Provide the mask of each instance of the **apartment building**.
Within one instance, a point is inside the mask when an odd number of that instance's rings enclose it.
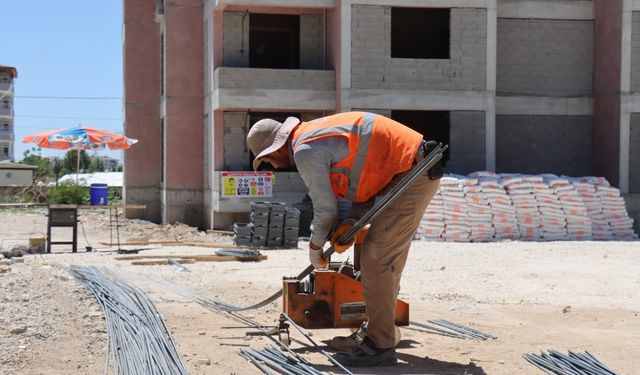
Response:
[[[0,161],[9,160],[13,160],[14,148],[14,99],[14,81],[17,76],[17,72],[16,68],[7,66],[0,65]]]
[[[252,156],[243,139],[254,121],[264,117],[283,119],[292,114],[306,120],[342,111],[361,110],[386,115],[451,146],[446,156],[446,172],[465,174],[482,169],[501,172],[604,176],[624,193],[640,193],[640,2],[629,0],[180,0],[167,1],[124,0],[125,133],[141,141],[125,155],[125,197],[128,203],[148,205],[144,213],[134,213],[157,223],[178,221],[210,228],[225,228],[249,210],[249,199],[223,197],[220,176],[223,171],[251,171]],[[274,199],[297,203],[307,190],[296,172],[279,170],[275,175]]]

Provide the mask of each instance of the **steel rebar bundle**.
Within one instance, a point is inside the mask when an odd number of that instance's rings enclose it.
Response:
[[[106,355],[105,374],[109,374],[109,350],[113,357],[115,374],[189,374],[181,361],[173,340],[157,309],[141,290],[96,267],[86,267],[72,266],[69,271],[75,278],[92,292],[98,301],[105,316],[109,343]]]
[[[273,374],[267,369],[269,368],[275,370],[277,374],[296,375],[319,375],[323,374],[308,364],[291,355],[287,355],[271,346],[262,350],[248,349],[247,350],[241,349],[239,355],[246,359],[260,369],[264,374]]]
[[[540,355],[534,354],[523,354],[524,358],[546,374],[571,375],[615,375],[615,373],[593,355],[587,351],[580,353],[569,351],[567,355],[552,349],[546,352],[542,351]]]

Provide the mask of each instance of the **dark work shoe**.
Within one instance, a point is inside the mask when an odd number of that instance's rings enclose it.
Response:
[[[348,336],[338,336],[333,338],[330,343],[331,347],[339,352],[347,352],[352,350],[362,344],[363,341],[367,334],[366,327],[364,325],[357,331]]]
[[[378,349],[372,341],[367,337],[365,337],[362,343],[357,347],[347,352],[341,352],[334,355],[334,359],[346,366],[360,367],[391,366],[397,364],[397,356],[394,348],[382,349]]]

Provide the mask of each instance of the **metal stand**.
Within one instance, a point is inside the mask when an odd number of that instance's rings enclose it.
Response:
[[[122,250],[120,246],[119,228],[118,207],[109,207],[110,223],[109,228],[110,226],[110,242],[112,246],[113,244],[113,225],[115,220],[116,237],[118,253],[122,253]]]
[[[77,253],[77,205],[50,205],[49,208],[47,234],[47,253],[51,253],[51,245],[59,245],[68,244],[72,245],[72,252]],[[52,241],[52,227],[71,227],[73,231],[72,237],[72,241]]]

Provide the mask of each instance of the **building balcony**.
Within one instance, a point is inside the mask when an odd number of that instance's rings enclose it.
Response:
[[[222,67],[215,69],[212,101],[213,110],[242,109],[249,108],[253,110],[293,109],[302,110],[334,110],[336,105],[336,79],[334,70],[280,69]]]
[[[7,117],[13,117],[13,109],[11,108],[0,108],[0,116]]]
[[[0,141],[13,141],[14,137],[14,136],[13,132],[0,130]]]
[[[11,83],[7,83],[3,82],[1,83],[0,84],[0,92],[10,91],[14,91],[12,89],[12,85]]]
[[[215,0],[215,7],[238,6],[246,7],[249,6],[262,6],[285,7],[296,7],[319,8],[334,8],[337,1],[333,0],[264,0]]]

